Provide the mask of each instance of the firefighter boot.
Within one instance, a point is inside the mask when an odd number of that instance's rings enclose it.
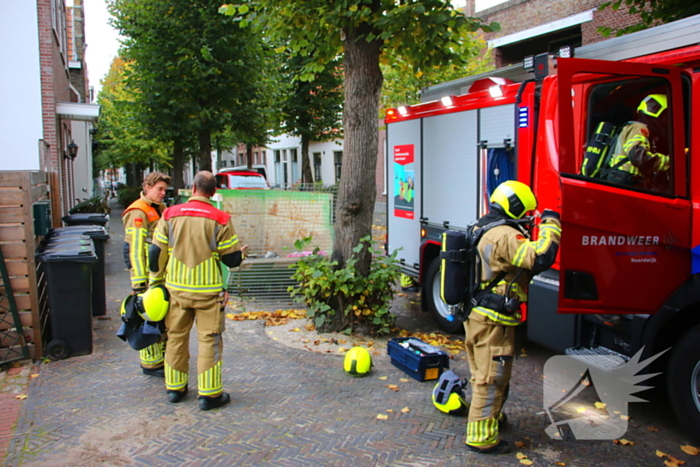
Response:
[[[154,376],[164,378],[165,376],[164,367],[156,368],[146,368],[142,366],[142,370],[143,374],[151,376]]]
[[[203,396],[199,396],[199,408],[202,410],[209,410],[221,407],[227,404],[231,401],[230,395],[225,392],[216,397]]]
[[[491,454],[495,455],[509,453],[511,449],[509,442],[503,439],[500,439],[499,442],[494,445],[487,448],[481,448],[467,444],[466,446],[470,451],[482,454]]]
[[[171,403],[178,403],[184,399],[188,392],[188,388],[189,387],[185,386],[184,390],[180,391],[174,390],[166,390],[167,394],[168,400]]]

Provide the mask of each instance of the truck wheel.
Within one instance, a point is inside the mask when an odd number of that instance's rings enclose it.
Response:
[[[696,440],[700,441],[700,345],[700,325],[697,325],[682,336],[679,342],[674,348],[669,361],[667,381],[669,399],[677,417],[689,432]]]
[[[431,264],[427,272],[425,288],[428,307],[432,315],[435,322],[442,331],[450,333],[458,333],[464,330],[462,322],[457,320],[453,321],[448,321],[449,309],[448,305],[443,301],[440,295],[440,262],[439,258],[435,258]]]

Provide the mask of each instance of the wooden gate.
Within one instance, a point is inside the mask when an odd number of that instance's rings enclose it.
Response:
[[[33,206],[36,202],[48,199],[47,173],[39,171],[0,171],[0,245],[20,322],[24,337],[20,338],[11,315],[10,307],[0,306],[0,321],[0,361],[9,356],[16,355],[25,340],[31,357],[35,359],[43,356],[42,332],[46,327],[44,322],[48,317],[45,298],[39,289],[35,251],[39,240],[34,231],[34,211]],[[0,291],[4,296],[6,290],[3,286]],[[39,303],[45,303],[42,308]]]

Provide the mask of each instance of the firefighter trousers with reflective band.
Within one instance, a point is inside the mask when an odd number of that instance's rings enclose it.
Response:
[[[198,357],[197,361],[198,383],[198,391],[201,396],[217,397],[223,390],[221,372],[223,347],[222,334],[225,328],[224,321],[224,311],[219,302],[218,295],[203,294],[202,298],[192,299],[179,297],[171,293],[169,310],[166,319],[166,326],[168,330],[168,342],[165,355],[165,366],[166,390],[184,391],[188,383],[188,374],[190,353],[189,349],[190,333],[192,326],[195,321],[198,335]]]
[[[164,363],[165,342],[163,339],[162,341],[151,345],[139,351],[141,366],[147,369],[158,369],[163,367]]]
[[[503,405],[507,396],[509,382],[511,375],[515,345],[515,327],[499,325],[488,318],[473,313],[465,323],[466,344],[471,374],[472,397],[468,416],[466,444],[484,449],[491,447],[499,442],[499,433],[498,422]]]

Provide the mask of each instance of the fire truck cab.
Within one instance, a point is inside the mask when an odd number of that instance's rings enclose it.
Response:
[[[666,381],[653,380],[656,385],[666,384],[677,417],[700,439],[700,210],[700,132],[697,128],[700,105],[700,45],[700,17],[694,17],[577,50],[575,59],[544,54],[533,58],[534,75],[514,80],[512,69],[498,76],[480,76],[431,88],[426,94],[444,93],[442,98],[387,111],[388,252],[399,248],[403,271],[422,285],[422,303],[443,330],[456,333],[463,325],[449,319],[450,309],[439,297],[439,263],[440,235],[447,229],[464,229],[487,212],[489,195],[502,180],[517,179],[532,186],[540,206],[561,212],[562,238],[557,265],[532,279],[527,306],[527,338],[556,351],[584,355],[615,355],[627,360],[641,350],[642,359],[667,351],[656,362]],[[640,173],[634,184],[600,175],[586,176],[581,170],[587,145],[603,121],[618,129],[612,144],[627,125],[638,120],[640,103],[649,95],[665,96],[666,106],[644,126],[651,151],[665,158],[659,169]]]

